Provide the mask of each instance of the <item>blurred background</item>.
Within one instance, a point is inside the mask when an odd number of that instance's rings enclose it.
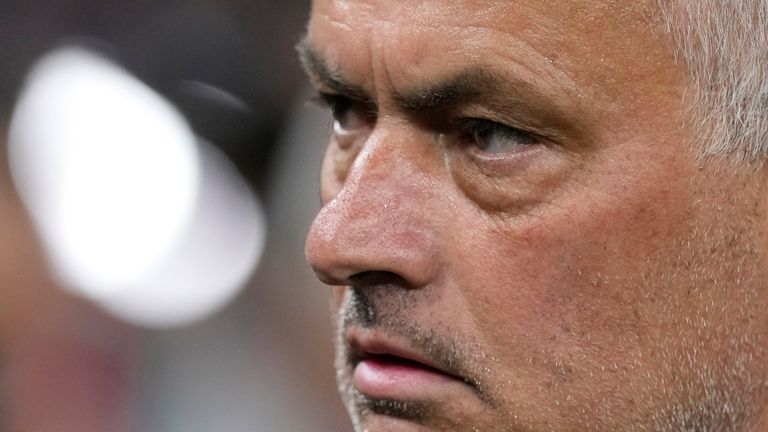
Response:
[[[293,51],[309,13],[309,0],[136,0],[4,1],[0,2],[0,232],[0,432],[119,432],[352,431],[335,391],[327,288],[317,282],[303,259],[303,243],[307,228],[319,207],[317,179],[329,123],[328,114],[307,104],[309,91]]]

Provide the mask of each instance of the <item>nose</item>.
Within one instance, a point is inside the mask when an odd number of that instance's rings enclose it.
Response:
[[[308,262],[322,281],[331,285],[349,285],[352,276],[368,272],[393,272],[411,288],[423,287],[436,277],[439,266],[439,240],[436,225],[440,215],[432,211],[440,201],[434,168],[433,156],[405,137],[399,139],[392,133],[374,131],[355,160],[339,192],[318,214],[309,231],[305,251]]]

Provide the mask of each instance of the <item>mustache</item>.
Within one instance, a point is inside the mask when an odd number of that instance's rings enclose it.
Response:
[[[412,289],[405,280],[392,273],[386,272],[365,272],[353,276],[348,287],[349,295],[344,312],[345,325],[349,322],[368,328],[381,327],[385,324],[395,326],[392,321],[398,321],[400,327],[405,327],[408,322],[404,319],[408,314],[409,310],[423,303],[423,295],[420,291]]]
[[[476,391],[481,400],[493,405],[490,387],[485,386],[475,360],[478,353],[483,352],[471,343],[463,343],[453,337],[445,325],[434,323],[427,325],[420,324],[415,317],[420,307],[426,306],[428,294],[404,286],[402,281],[395,278],[383,278],[370,275],[363,280],[354,280],[352,285],[348,286],[347,296],[341,310],[339,336],[343,336],[348,328],[357,327],[393,336],[404,341],[413,348],[423,353],[442,370],[461,378]],[[354,366],[360,359],[350,347],[346,346],[346,360],[349,366]],[[339,340],[340,346],[346,345],[344,341]]]

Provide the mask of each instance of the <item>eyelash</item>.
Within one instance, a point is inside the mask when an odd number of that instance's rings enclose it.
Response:
[[[453,122],[454,126],[460,133],[463,139],[471,138],[473,140],[472,145],[478,145],[477,138],[482,137],[503,136],[518,140],[520,145],[533,144],[540,141],[535,135],[523,130],[497,122],[491,120],[475,118],[462,118]]]
[[[348,99],[337,95],[324,93],[316,93],[310,98],[310,102],[324,108],[328,108],[333,109],[339,105],[339,104],[345,102],[342,100]]]
[[[453,126],[462,133],[487,133],[500,126],[506,127],[505,126],[493,121],[476,118],[460,118],[451,122]]]
[[[350,98],[342,95],[319,92],[310,99],[313,103],[322,107],[330,109],[332,111],[334,118],[338,118],[342,114],[342,110],[349,109],[352,104],[358,103],[365,107],[365,115],[370,120],[375,120],[378,115],[378,112],[372,104]]]

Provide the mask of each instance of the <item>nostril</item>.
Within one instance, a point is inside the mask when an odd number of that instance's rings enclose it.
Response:
[[[415,288],[403,277],[391,271],[365,271],[353,275],[348,278],[348,285],[353,288],[360,290],[386,288],[390,288],[411,289]]]

